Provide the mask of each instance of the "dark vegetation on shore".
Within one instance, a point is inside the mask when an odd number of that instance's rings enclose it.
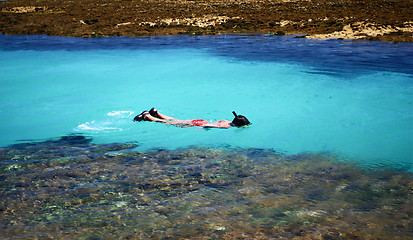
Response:
[[[280,35],[289,34],[312,35],[309,37],[324,38],[363,39],[402,42],[413,42],[413,0],[376,0],[372,1],[348,0],[242,0],[168,0],[164,1],[150,0],[61,0],[57,1],[47,0],[30,1],[26,0],[10,0],[0,2],[0,34],[43,34],[55,36],[91,37],[114,36],[170,35],[183,34],[191,35],[233,33],[262,33]],[[336,33],[344,30],[343,34],[323,35],[316,35]]]

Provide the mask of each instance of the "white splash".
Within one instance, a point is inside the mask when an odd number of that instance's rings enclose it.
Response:
[[[112,111],[107,113],[106,116],[101,119],[97,120],[88,121],[83,123],[79,125],[75,128],[77,131],[85,131],[106,132],[111,132],[122,131],[125,129],[121,126],[125,126],[126,120],[124,119],[130,119],[130,117],[135,113],[132,111],[126,111],[120,110],[122,111]]]
[[[116,127],[111,127],[110,124],[112,123],[108,122],[104,122],[98,123],[95,121],[89,121],[91,122],[86,122],[81,124],[77,126],[77,130],[81,130],[96,131],[110,131],[114,130],[117,131],[121,131],[124,129]]]
[[[132,111],[113,111],[106,114],[109,116],[118,116],[122,118],[126,118],[131,116],[135,113]]]

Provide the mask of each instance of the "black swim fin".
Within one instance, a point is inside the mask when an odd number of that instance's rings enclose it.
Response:
[[[146,114],[147,113],[149,113],[147,111],[143,111],[142,113],[134,117],[133,121],[139,121],[139,122],[143,120],[144,120],[144,118]]]

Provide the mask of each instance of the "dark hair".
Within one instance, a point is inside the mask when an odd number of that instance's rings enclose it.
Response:
[[[250,123],[248,119],[245,116],[241,115],[237,115],[234,110],[233,112],[232,112],[235,117],[232,122],[232,124],[238,127],[243,127],[241,126],[249,125]]]

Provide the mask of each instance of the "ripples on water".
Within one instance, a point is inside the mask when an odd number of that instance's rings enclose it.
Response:
[[[139,38],[113,37],[92,39],[39,36],[0,36],[0,81],[2,85],[0,89],[0,146],[6,146],[22,139],[45,139],[75,132],[93,136],[94,142],[101,143],[139,141],[141,150],[160,147],[173,149],[190,145],[215,146],[225,144],[243,147],[270,148],[291,154],[307,151],[330,151],[372,165],[397,165],[401,168],[411,169],[413,137],[413,114],[412,110],[413,88],[413,51],[412,44],[397,44],[380,42],[295,39],[291,36],[279,37],[266,35],[188,36],[158,36]],[[146,123],[134,124],[130,121],[131,115],[156,106],[160,111],[178,118],[203,118],[212,120],[232,118],[232,109],[250,118],[253,126],[245,130],[211,131],[205,132],[198,129],[177,129]]]
[[[92,144],[91,139],[78,135],[73,135],[42,142],[23,143],[0,149],[0,206],[1,238],[46,238],[69,239],[77,238],[88,239],[119,238],[156,239],[266,239],[270,238],[341,239],[412,239],[412,196],[413,178],[412,173],[381,169],[367,170],[348,163],[341,162],[335,156],[321,153],[315,154],[283,155],[266,149],[190,148],[173,150],[157,149],[146,152],[133,151],[135,143]]]

